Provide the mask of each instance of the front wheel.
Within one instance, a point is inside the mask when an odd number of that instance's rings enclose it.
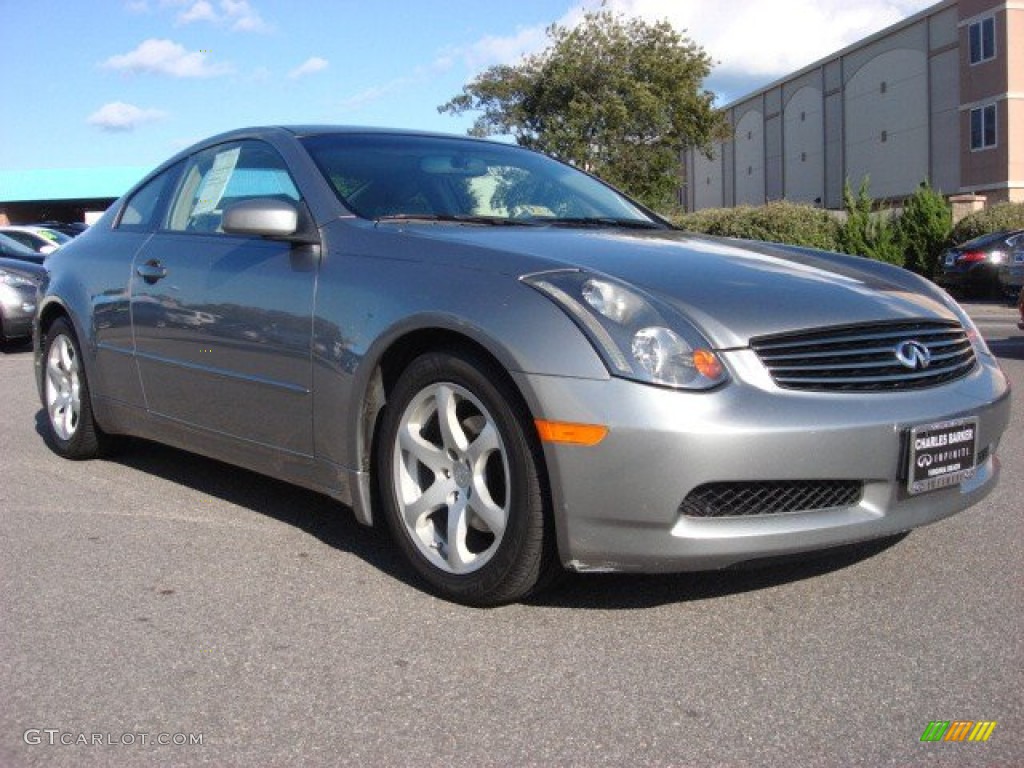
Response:
[[[62,318],[53,323],[45,337],[42,351],[44,368],[43,403],[46,413],[46,435],[48,443],[62,457],[76,460],[96,458],[103,453],[108,443],[107,437],[94,421],[86,375],[82,364],[80,348],[69,322]]]
[[[546,509],[540,453],[528,414],[502,372],[472,353],[440,352],[422,355],[410,364],[389,396],[378,444],[378,480],[385,516],[396,542],[414,569],[443,597],[471,605],[493,605],[514,601],[530,593],[555,566],[550,519]]]

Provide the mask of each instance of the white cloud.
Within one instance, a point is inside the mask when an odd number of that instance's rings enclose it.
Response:
[[[125,9],[131,13],[140,14],[149,12],[149,6],[147,0],[128,0],[125,4]]]
[[[322,71],[328,68],[329,62],[323,58],[314,56],[308,59],[299,66],[291,70],[288,76],[291,78],[296,78]]]
[[[711,84],[717,81],[743,88],[764,84],[829,55],[908,16],[934,4],[935,0],[741,0],[717,3],[706,0],[605,0],[604,5],[609,10],[653,22],[666,20],[705,49],[715,62]],[[508,36],[489,36],[448,52],[475,72],[496,64],[516,64],[523,56],[542,51],[548,44],[545,25],[518,29]],[[601,3],[597,0],[587,0],[583,6],[572,9],[555,23],[572,28],[582,20],[584,10],[599,10]]]
[[[199,21],[216,21],[218,17],[212,5],[206,0],[199,0],[177,16],[177,24],[187,24]]]
[[[269,31],[270,27],[250,4],[247,0],[221,0],[221,7],[228,22],[235,31],[260,32]]]
[[[161,0],[162,6],[184,8],[176,15],[176,24],[183,25],[198,22],[205,22],[228,27],[233,30],[247,32],[265,32],[270,30],[271,26],[265,22],[260,14],[248,0],[221,0],[216,5],[209,0]]]
[[[170,40],[153,38],[145,40],[134,50],[128,53],[112,56],[101,64],[104,68],[135,73],[145,73],[162,74],[184,78],[201,78],[218,76],[229,73],[233,69],[227,64],[211,64],[208,52],[202,51],[189,51],[181,45]]]
[[[417,85],[427,82],[451,69],[452,65],[452,58],[447,54],[436,59],[429,65],[416,67],[410,75],[398,77],[380,85],[372,86],[338,102],[336,106],[344,113],[355,112],[373,103]]]
[[[131,131],[140,125],[160,120],[166,117],[168,113],[155,109],[146,109],[124,102],[116,101],[105,104],[89,116],[86,120],[88,124],[96,126],[103,130],[113,132],[120,132]]]
[[[667,20],[704,48],[716,62],[715,74],[725,77],[754,77],[766,82],[785,75],[852,44],[933,4],[935,0],[803,0],[731,0],[727,3],[709,3],[704,0],[608,0],[609,9],[652,21]]]

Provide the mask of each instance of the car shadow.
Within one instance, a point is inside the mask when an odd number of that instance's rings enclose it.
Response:
[[[401,560],[383,527],[368,528],[357,521],[351,508],[327,496],[229,464],[147,440],[130,438],[105,460],[139,472],[146,473],[277,520],[304,531],[332,548],[352,554],[398,580],[411,586],[420,587],[413,573]],[[46,414],[41,408],[36,414],[36,432],[47,441]]]
[[[5,355],[20,355],[33,352],[32,339],[23,340],[0,341],[0,354]]]
[[[997,339],[987,338],[986,343],[997,358],[1015,360],[1019,361],[1024,359],[1024,335],[1020,335],[1016,337],[1009,337],[1002,339]]]
[[[136,471],[144,472],[294,526],[335,549],[353,555],[396,580],[420,591],[426,588],[393,545],[384,526],[369,528],[357,522],[351,508],[326,496],[231,465],[157,443],[134,438],[127,441],[123,449],[107,460]],[[900,541],[904,535],[767,562],[761,561],[730,570],[662,575],[564,573],[550,588],[525,601],[526,605],[608,610],[642,609],[665,604],[703,600],[773,587],[837,571],[876,555]],[[45,437],[45,412],[40,409],[36,415],[36,432]]]
[[[813,578],[844,569],[877,555],[902,541],[909,534],[905,532],[881,539],[806,553],[750,562],[725,570],[669,574],[592,574],[566,573],[554,586],[526,601],[530,605],[546,607],[570,607],[595,610],[623,610],[651,608],[663,605],[706,600],[770,588]]]

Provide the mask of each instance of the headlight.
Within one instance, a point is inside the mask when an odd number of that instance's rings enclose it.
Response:
[[[985,357],[994,362],[997,360],[991,351],[982,335],[973,321],[965,310],[945,291],[938,291],[937,294],[946,306],[952,310],[959,320],[977,356]]]
[[[703,390],[717,386],[727,380],[724,367],[710,345],[696,329],[676,312],[633,288],[613,279],[577,271],[563,271],[524,276],[522,280],[559,304],[579,326],[597,350],[612,374],[648,383],[682,389]]]
[[[16,274],[0,269],[0,282],[14,287],[27,286],[34,286],[35,284],[31,280]]]

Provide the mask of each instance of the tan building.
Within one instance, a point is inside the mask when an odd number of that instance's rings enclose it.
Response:
[[[946,195],[980,194],[990,203],[1005,201],[1024,202],[1024,0],[946,0],[725,107],[734,138],[716,146],[712,159],[692,150],[684,153],[685,179],[681,202],[689,210],[750,204],[782,199],[840,209],[846,179],[855,187],[868,176],[872,197],[896,200],[910,195],[924,178]]]

